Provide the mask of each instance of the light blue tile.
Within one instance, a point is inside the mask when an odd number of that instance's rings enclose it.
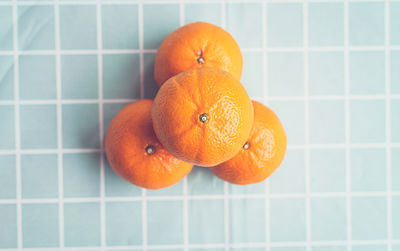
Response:
[[[345,198],[325,198],[321,197],[319,198],[312,198],[310,207],[311,223],[311,235],[313,241],[341,241],[346,240],[347,236],[346,211],[346,202]]]
[[[19,81],[20,99],[26,100],[37,99],[56,99],[56,60],[55,56],[49,55],[26,55],[24,56],[20,56],[19,61],[19,73],[20,79]]]
[[[61,67],[62,99],[96,99],[98,96],[98,80],[97,55],[61,55]]]
[[[150,99],[154,99],[159,88],[157,84],[154,79],[154,59],[156,54],[154,53],[146,53],[143,55],[144,73],[144,98]]]
[[[250,194],[248,195],[255,194],[264,194],[265,192],[265,182],[268,182],[266,181],[262,182],[246,185],[241,185],[229,184],[229,192],[232,194],[239,194],[243,195]]]
[[[392,247],[392,251],[400,251],[400,244],[393,244]]]
[[[350,88],[350,94],[383,94],[385,91],[385,56],[383,51],[354,51],[350,53],[349,60],[351,61],[349,62]]]
[[[230,3],[226,5],[226,26],[227,30],[235,39],[241,48],[261,48],[263,42],[262,33],[263,35],[261,19],[262,21],[262,5],[259,3]],[[238,18],[239,16],[245,17],[247,18]]]
[[[3,224],[0,224],[0,248],[4,249],[17,248],[17,212],[16,205],[12,204],[3,204],[5,205],[0,205],[0,222]]]
[[[336,46],[343,45],[344,41],[344,3],[309,3],[308,17],[309,43],[312,46]]]
[[[263,66],[263,53],[255,52],[243,52],[243,74],[241,80],[243,85],[247,91],[250,97],[264,97],[264,92],[263,71],[264,73]]]
[[[230,230],[230,242],[235,243],[244,243],[261,242],[265,242],[266,234],[266,215],[267,211],[265,207],[265,199],[252,199],[233,199],[229,200]]]
[[[220,194],[224,194],[224,182],[216,177],[208,168],[204,167],[194,166],[192,170],[187,176],[188,190],[189,195],[203,195]]]
[[[345,111],[344,100],[315,100],[310,102],[309,106],[310,112],[310,142],[317,144],[344,143],[345,139]]]
[[[61,5],[59,10],[60,14],[60,43],[61,49],[97,49],[97,37],[96,14],[96,6],[92,5]]]
[[[215,3],[188,3],[184,5],[185,17],[185,24],[186,24],[199,21],[207,22],[211,23],[215,25],[221,25],[221,4]]]
[[[333,52],[309,52],[309,91],[310,95],[339,95],[344,94],[344,53],[339,51]]]
[[[0,15],[2,18],[2,24],[0,27],[0,51],[3,50],[12,50],[13,48],[13,24],[12,7],[10,6],[1,6],[0,9]]]
[[[400,191],[400,148],[394,148],[393,146],[391,156],[391,172],[392,186],[392,190],[399,191]]]
[[[354,197],[351,202],[352,210],[351,222],[352,226],[352,240],[381,240],[387,238],[387,219],[386,215],[387,209],[386,202],[386,197]],[[365,227],[370,226],[372,227]]]
[[[45,5],[41,6],[18,6],[18,46],[20,50],[50,50],[55,49],[55,33],[54,26],[55,28],[54,19],[54,7],[50,5]]]
[[[330,192],[345,192],[346,188],[346,170],[345,149],[338,149],[320,148],[318,149],[310,149],[310,188],[311,192],[321,193]]]
[[[391,69],[390,78],[391,93],[396,94],[400,94],[400,71],[398,70],[396,70],[400,68],[400,51],[391,51],[390,58],[391,59],[390,64]]]
[[[99,121],[98,104],[68,104],[62,106],[62,122],[63,148],[99,148]]]
[[[88,202],[84,203],[64,203],[64,238],[66,247],[82,247],[89,246],[91,247],[100,246],[101,239],[100,234],[100,204],[95,202]]]
[[[134,197],[141,196],[141,188],[138,187],[126,181],[122,178],[120,177],[112,170],[107,161],[105,161],[105,195],[108,197]]]
[[[12,56],[0,56],[0,62],[2,62],[0,65],[0,100],[13,100],[14,98],[14,64],[13,60],[14,61]]]
[[[265,248],[261,247],[240,247],[238,248],[230,248],[230,250],[235,251],[265,251]]]
[[[370,149],[355,148],[351,150],[351,179],[352,191],[358,192],[371,191],[386,191],[386,151],[384,148]]]
[[[141,202],[107,202],[105,210],[106,212],[106,242],[107,246],[121,246],[140,245],[142,242],[142,220],[141,209],[142,205]]]
[[[179,4],[159,4],[155,5],[151,4],[143,4],[143,22],[144,30],[143,35],[144,49],[154,49],[158,48],[161,43],[167,35],[179,27]]]
[[[400,45],[400,28],[399,30],[400,24],[400,14],[399,16],[400,10],[400,3],[392,2],[390,4],[390,15],[389,13],[390,21],[390,41],[392,45]]]
[[[138,9],[137,5],[102,5],[102,33],[103,49],[139,49],[139,38],[138,13]]]
[[[23,240],[22,240],[24,248],[30,248],[59,247],[59,205],[55,203],[53,204],[22,204],[22,234]]]
[[[179,248],[175,249],[172,249],[168,248],[168,251],[183,251],[186,249],[177,249]],[[160,249],[156,248],[152,249],[153,248],[146,249],[149,251],[157,251]],[[188,249],[191,250],[193,249]],[[123,251],[122,249],[121,251]]]
[[[385,142],[385,101],[377,100],[354,100],[350,102],[350,135],[352,143],[379,143]]]
[[[22,198],[26,199],[41,198],[58,198],[58,175],[57,154],[39,154],[35,155],[31,154],[25,154],[21,156],[21,174]]]
[[[182,180],[176,184],[162,189],[154,190],[148,190],[147,193],[148,196],[171,196],[182,195],[183,193],[183,180]]]
[[[168,248],[168,251],[183,251],[186,249],[177,249],[179,248],[175,249],[176,248],[172,249]],[[153,248],[155,249],[150,248],[146,250],[151,251],[157,251],[160,249],[158,248]],[[190,248],[189,250],[191,250]],[[121,251],[123,251],[122,249]]]
[[[269,179],[270,183],[270,187],[271,193],[277,194],[282,193],[303,193],[305,190],[305,154],[304,150],[300,149],[288,149],[285,157],[281,165],[274,174],[273,173]]]
[[[103,97],[107,99],[119,99],[140,98],[140,85],[139,54],[114,54],[110,55],[103,55]]]
[[[347,247],[345,246],[343,246],[339,245],[335,246],[331,245],[333,246],[316,246],[312,247],[312,251],[347,251]]]
[[[63,189],[65,197],[96,197],[100,195],[100,157],[99,153],[77,153],[73,154],[63,154]]]
[[[363,45],[368,46],[379,45],[383,45],[385,36],[384,33],[384,3],[375,3],[362,2],[358,3],[349,3],[349,39],[350,45],[358,46]]]
[[[272,47],[302,46],[303,42],[303,5],[300,3],[273,3],[267,5],[267,46]]]
[[[0,189],[0,199],[15,199],[16,197],[16,157],[13,155],[0,155],[0,187],[3,189]],[[0,228],[0,232],[1,234],[1,230]]]
[[[270,214],[271,224],[270,228],[271,234],[271,241],[275,242],[278,241],[304,241],[306,237],[305,206],[305,200],[297,198],[281,198],[277,199],[270,199],[270,205],[271,209]]]
[[[391,102],[391,117],[390,115],[391,121],[391,140],[394,142],[400,142],[400,115],[399,117],[400,111],[400,100],[398,99],[392,99]]]
[[[392,226],[392,238],[395,239],[400,239],[400,196],[394,196],[392,199],[392,214],[393,212],[392,221],[393,225]]]
[[[210,244],[219,243],[223,243],[225,239],[224,226],[224,216],[225,212],[224,207],[224,200],[190,200],[188,204],[189,244],[203,244],[205,243]]]
[[[368,244],[366,245],[353,245],[352,247],[352,251],[385,251],[389,250],[386,248],[389,246],[385,245]]]
[[[21,145],[21,149],[55,149],[57,146],[57,116],[56,105],[20,105],[20,123]]]
[[[272,246],[271,251],[306,251],[306,248],[304,247],[273,247]]]
[[[0,125],[0,149],[14,149],[15,147],[15,131],[14,127],[15,123],[14,116],[14,106],[10,105],[0,105],[0,118],[2,118],[2,122]]]
[[[222,248],[190,248],[189,251],[223,251],[226,249]]]
[[[184,240],[183,225],[183,205],[182,201],[148,201],[147,206],[147,226],[148,244],[153,245],[164,245],[175,244],[179,245],[183,244]]]
[[[268,54],[268,67],[267,71],[268,87],[268,92],[270,96],[300,96],[304,94],[303,71],[303,53],[299,52],[273,52]]]

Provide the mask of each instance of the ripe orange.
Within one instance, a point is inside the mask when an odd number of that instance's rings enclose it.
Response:
[[[277,115],[270,109],[258,102],[253,101],[254,113],[254,121],[252,130],[249,138],[235,157],[221,164],[211,168],[211,171],[220,178],[231,183],[243,185],[261,182],[271,175],[280,165],[285,155],[287,141],[284,129]]]
[[[195,22],[179,28],[167,36],[160,46],[156,55],[154,65],[154,78],[160,87],[166,80],[175,75],[189,69],[194,69],[204,67],[211,67],[227,71],[237,78],[240,79],[242,73],[243,63],[242,55],[239,46],[231,35],[223,29],[215,25],[203,22]]]
[[[159,142],[154,133],[152,126],[151,114],[152,100],[141,100],[125,106],[114,118],[111,123],[107,132],[105,142],[105,149],[110,165],[115,172],[130,183],[149,189],[157,189],[170,186],[178,182],[187,174],[191,171],[192,165],[176,158],[169,153]]]
[[[152,111],[153,125],[155,133],[164,147],[176,157],[193,164],[203,166],[213,166],[232,158],[240,149],[249,137],[253,121],[253,107],[250,99],[241,83],[228,72],[212,68],[201,68],[183,72],[167,80],[161,87],[154,100]]]

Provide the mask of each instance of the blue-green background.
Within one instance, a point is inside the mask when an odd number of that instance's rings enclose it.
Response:
[[[0,249],[49,248],[64,250],[135,250],[142,249],[155,250],[205,250],[340,251],[344,250],[365,251],[400,250],[400,1],[393,1],[250,1],[245,3],[236,1],[83,1],[55,0],[30,2],[22,0],[0,0]],[[265,182],[248,186],[229,185],[213,176],[206,168],[195,167],[184,182],[160,191],[144,191],[123,181],[112,172],[102,154],[101,137],[113,116],[126,104],[136,99],[154,97],[157,87],[152,77],[155,52],[164,37],[179,26],[194,21],[206,21],[225,27],[236,39],[243,51],[244,61],[243,83],[251,97],[265,103],[278,113],[286,129],[289,143],[286,157],[280,169]]]

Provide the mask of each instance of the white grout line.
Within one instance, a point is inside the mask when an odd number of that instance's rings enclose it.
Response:
[[[391,179],[391,149],[390,145],[391,139],[391,106],[389,97],[390,93],[391,72],[390,53],[389,47],[390,43],[390,2],[385,1],[385,44],[386,48],[385,53],[385,81],[386,93],[387,97],[385,101],[386,101],[386,122],[385,120],[386,126],[386,180],[387,188],[386,186],[387,194],[387,235],[388,243],[387,250],[392,251],[392,199],[391,188],[392,184]]]
[[[296,241],[292,242],[275,242],[271,243],[271,247],[279,247],[283,248],[296,247],[303,247],[308,244],[305,242]],[[225,244],[221,243],[214,244],[194,244],[188,245],[188,248],[193,249],[200,249],[204,250],[213,249],[219,249],[223,248]],[[342,246],[346,244],[346,241],[316,241],[311,243],[312,245],[317,247],[336,246]],[[231,244],[231,248],[261,248],[265,247],[265,242],[255,242],[253,243],[245,243]],[[352,241],[351,243],[355,245],[387,245],[389,240],[366,240],[364,241]],[[169,250],[184,249],[185,245],[148,245],[153,250]],[[107,247],[107,250],[143,250],[143,246],[114,246],[112,247]],[[100,249],[97,247],[75,247],[73,248],[67,248],[61,249],[68,251],[96,251]],[[25,250],[34,251],[60,251],[59,248],[29,248]],[[19,249],[2,249],[2,251],[16,251]],[[400,240],[393,240],[393,244],[400,244]]]
[[[400,94],[379,94],[375,95],[348,95],[348,97],[344,95],[322,95],[308,96],[308,100],[343,100],[347,99],[354,100],[383,100],[388,99],[400,99]],[[59,104],[57,103],[66,104],[98,104],[99,99],[64,99],[59,101],[56,99],[51,99],[47,100],[21,100],[17,102],[21,105],[30,105],[53,104]],[[268,96],[268,98],[263,96],[261,97],[250,97],[253,99],[259,101],[268,103],[270,101],[303,101],[306,99],[305,96]],[[102,102],[105,103],[128,103],[133,102],[139,99],[103,99]],[[10,100],[5,101],[0,101],[0,105],[15,105],[17,101]]]
[[[304,0],[303,7],[303,44],[304,48],[303,53],[303,67],[304,74],[303,78],[304,84],[304,90],[305,122],[305,162],[306,166],[305,171],[305,190],[306,194],[305,203],[305,209],[306,217],[305,215],[306,223],[306,250],[311,251],[311,238],[312,240],[311,231],[311,223],[310,200],[310,146],[309,148],[310,140],[310,128],[309,93],[309,81],[308,66],[309,62],[308,55],[309,57],[308,40],[308,2]]]
[[[16,200],[17,208],[17,243],[18,249],[22,249],[23,244],[22,219],[21,196],[21,158],[20,151],[21,147],[20,132],[20,118],[19,95],[19,58],[17,53],[18,51],[18,21],[17,0],[12,0],[13,14],[13,29],[14,65],[14,88],[15,110],[15,141],[16,163],[16,192],[17,202]]]
[[[63,184],[63,155],[62,148],[63,150],[62,125],[62,106],[61,102],[62,98],[61,68],[61,57],[59,52],[60,48],[60,28],[59,5],[59,0],[56,0],[54,4],[55,34],[56,61],[56,74],[57,96],[57,135],[58,139],[57,148],[58,173],[59,205],[59,244],[60,248],[63,248],[65,244],[64,241],[64,219]]]
[[[353,197],[387,197],[388,193],[386,190],[382,192],[353,192],[349,193],[345,192],[327,193],[311,193],[307,195],[303,193],[292,193],[284,194],[274,193],[269,195],[270,198],[278,199],[289,198],[305,198],[308,196],[312,198],[319,198],[323,197],[336,198],[344,198],[348,196]],[[264,199],[266,194],[227,194],[229,195],[222,194],[218,195],[186,195],[187,200],[222,200],[226,198],[231,199]],[[49,199],[38,198],[36,199],[0,199],[0,204],[14,204],[19,202],[25,204],[50,203],[58,203],[59,199],[55,198]],[[147,196],[146,201],[168,201],[181,200],[186,199],[184,195],[173,195],[169,196]],[[67,203],[96,202],[101,202],[102,198],[100,197],[77,197],[73,198],[63,198],[63,201]],[[119,202],[142,201],[142,196],[132,197],[105,197],[104,202]],[[394,196],[400,196],[400,191],[391,191],[390,194]]]
[[[114,1],[110,0],[101,0],[102,4],[107,5],[118,5],[137,4],[141,0],[118,0]],[[302,3],[303,0],[246,0],[246,4],[247,3],[258,3],[262,2],[275,3]],[[96,4],[92,1],[88,0],[77,1],[79,0],[70,0],[66,1],[63,1],[59,4],[66,5],[92,5]],[[33,1],[31,0],[29,1],[18,2],[18,5],[50,5],[54,3],[51,1]],[[170,0],[167,2],[164,0],[146,0],[146,4],[178,4],[180,0]],[[218,2],[217,0],[184,0],[190,3],[213,3]],[[383,0],[352,0],[352,2],[380,2]],[[244,2],[245,0],[228,0],[225,2],[232,3]],[[326,0],[309,0],[309,2],[322,3],[326,3]],[[4,2],[0,2],[0,6],[5,5],[10,5],[12,4],[6,1]],[[329,0],[329,2],[343,2],[343,0]],[[400,2],[400,0],[389,0],[395,2]]]
[[[102,41],[102,11],[101,0],[96,0],[96,7],[97,19],[96,23],[97,39],[97,48],[98,86],[98,98],[99,120],[99,142],[101,151],[99,152],[100,164],[100,214],[101,216],[100,221],[101,225],[100,229],[101,237],[101,250],[105,251],[106,245],[106,218],[105,195],[105,174],[104,151],[104,135],[103,104],[103,56],[102,48],[103,50]]]
[[[229,220],[230,220],[229,199],[229,185],[228,183],[224,181],[224,193],[223,197],[224,203],[224,231],[225,237],[224,235],[225,241],[225,245],[224,247],[225,251],[229,251],[230,247],[230,235],[229,237],[230,229],[230,224]],[[221,24],[222,28],[226,29],[226,0],[223,0],[219,3],[221,3]]]
[[[77,50],[62,50],[60,49],[59,51],[55,50],[26,50],[18,51],[17,54],[20,55],[54,55],[58,53],[62,55],[96,55],[100,52],[97,49]],[[136,49],[105,49],[101,51],[102,54],[137,54],[141,52],[140,50]],[[148,54],[156,53],[157,49],[146,49],[142,51],[145,53],[150,53]],[[12,55],[15,53],[12,51],[0,51],[0,55]],[[61,5],[61,2],[59,2],[59,5]]]
[[[394,143],[392,142],[388,144],[384,143],[370,143],[348,144],[340,144],[342,143],[334,144],[309,144],[308,147],[311,148],[330,148],[332,149],[345,148],[348,146],[351,148],[360,148],[364,149],[375,148],[386,148],[387,146],[392,147],[400,147],[400,143]],[[58,153],[59,149],[26,149],[22,150],[18,150],[20,154],[54,154]],[[64,148],[60,150],[63,153],[99,153],[103,151],[103,149],[66,149]],[[8,150],[0,150],[0,155],[5,155],[16,154],[18,151],[10,149]],[[308,146],[304,145],[287,145],[288,149],[303,149]]]
[[[59,51],[55,50],[24,50],[15,52],[10,50],[0,51],[0,55],[14,55],[16,52],[19,55],[54,55],[59,52],[62,55],[97,55],[99,51],[95,49],[79,50],[59,50]],[[303,47],[262,47],[260,48],[241,48],[241,52],[261,52],[265,51],[270,52],[303,52]],[[103,54],[136,54],[141,53],[155,54],[157,51],[157,49],[142,49],[144,50],[136,49],[104,49],[100,52]],[[400,50],[400,45],[389,45],[387,46],[348,46],[347,49],[351,51],[383,51],[387,48],[394,50]],[[338,51],[343,51],[346,49],[345,46],[310,46],[309,51],[327,52]],[[61,5],[61,2],[58,3]]]
[[[30,150],[18,150],[20,151],[12,150],[0,150],[0,155],[4,155],[17,154],[17,152],[20,154],[57,154],[59,151],[58,149],[32,149]],[[100,152],[103,150],[99,149],[62,149],[60,150],[63,153],[87,153]]]
[[[140,0],[138,6],[138,18],[139,40],[139,47],[140,55],[139,53],[140,61],[140,80],[141,98],[145,97],[144,96],[144,63],[143,56],[144,40],[143,35],[144,37],[143,31],[144,27],[143,22],[143,4],[141,0]],[[141,250],[147,251],[148,247],[148,238],[147,234],[148,234],[147,224],[148,220],[147,213],[147,200],[146,189],[142,189],[141,197],[142,205],[142,245],[143,249]]]
[[[347,229],[346,227],[347,235],[347,251],[352,251],[352,245],[351,243],[352,239],[352,235],[351,204],[351,182],[350,149],[350,107],[349,94],[350,90],[349,63],[349,49],[348,51],[349,43],[349,32],[348,28],[349,22],[349,4],[347,0],[345,0],[344,5],[344,48],[345,46],[344,55],[345,83],[345,129],[345,142],[346,174],[346,194],[347,192],[346,201],[346,211]]]
[[[263,91],[265,103],[268,104],[268,86],[267,71],[268,67],[266,46],[267,48],[267,4],[263,2],[262,7],[262,30],[263,62]],[[270,242],[271,244],[271,235],[270,230],[271,232],[270,221],[271,223],[270,214],[270,184],[269,179],[265,183],[265,218],[266,244],[266,248],[265,246],[266,251],[270,251],[271,249]]]

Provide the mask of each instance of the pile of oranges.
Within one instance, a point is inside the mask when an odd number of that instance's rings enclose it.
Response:
[[[231,183],[244,185],[263,181],[275,171],[283,160],[286,150],[286,135],[279,119],[273,111],[259,102],[251,101],[240,81],[243,65],[242,55],[239,46],[228,32],[217,26],[202,21],[183,26],[167,36],[159,48],[154,62],[154,77],[160,88],[154,100],[141,100],[125,106],[113,119],[108,129],[105,141],[105,150],[112,169],[123,178],[135,185],[149,189],[160,189],[177,183],[190,172],[194,165],[209,167],[216,176]]]

